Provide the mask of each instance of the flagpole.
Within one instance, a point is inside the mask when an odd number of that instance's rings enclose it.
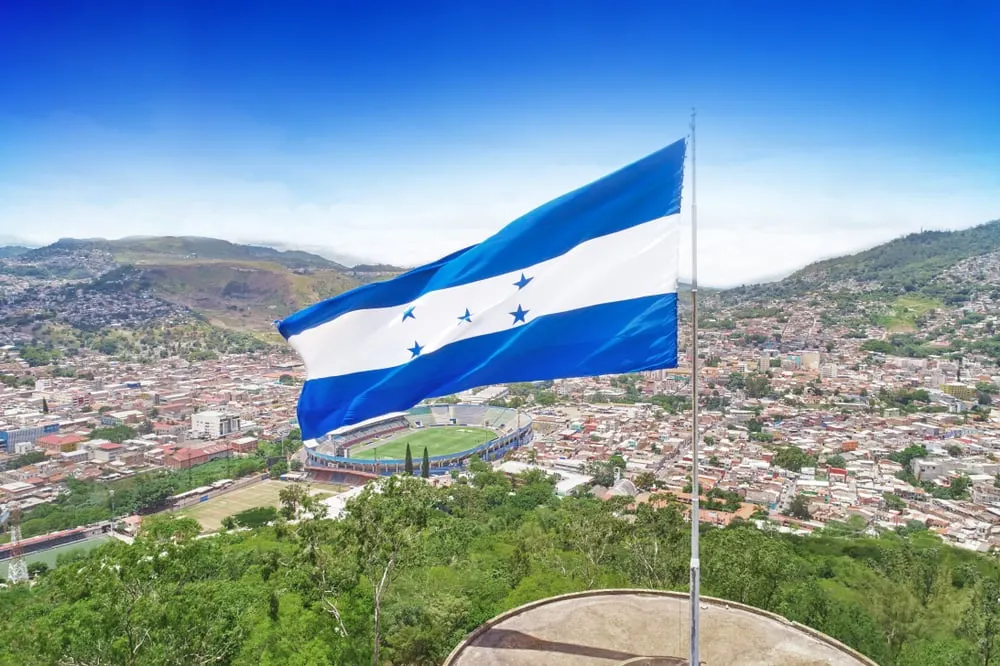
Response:
[[[691,359],[692,369],[692,486],[691,521],[690,595],[691,632],[690,645],[690,666],[700,666],[699,647],[699,600],[700,592],[699,521],[700,491],[698,454],[699,432],[698,407],[698,325],[697,298],[698,287],[697,270],[697,220],[695,123],[696,111],[692,108],[690,125],[691,139],[691,227],[692,267],[691,278],[692,324]]]

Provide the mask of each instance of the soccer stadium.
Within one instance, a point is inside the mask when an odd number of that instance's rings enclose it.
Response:
[[[406,446],[410,447],[415,472],[419,473],[424,447],[428,452],[431,475],[444,474],[465,465],[469,459],[477,456],[485,460],[495,460],[503,457],[506,453],[531,441],[533,437],[531,419],[517,410],[483,405],[458,404],[419,406],[408,411],[388,414],[357,424],[337,429],[322,439],[306,442],[307,470],[314,479],[329,482],[349,482],[381,475],[388,475],[404,471]]]

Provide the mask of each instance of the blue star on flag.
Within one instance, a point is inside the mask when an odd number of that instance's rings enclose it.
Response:
[[[520,322],[523,323],[527,320],[524,319],[530,310],[524,310],[519,303],[517,310],[509,313],[514,317],[513,325],[514,325]]]
[[[527,284],[533,280],[533,278],[528,277],[522,272],[520,279],[516,282],[512,284],[518,287],[519,290],[523,289]]]
[[[458,317],[459,323],[466,322],[471,323],[471,313],[467,307],[464,314]]]
[[[411,306],[405,310],[402,317],[402,321],[409,319],[415,319],[415,315],[413,313],[415,306]]]
[[[420,345],[416,340],[414,346],[407,349],[412,353],[411,359],[416,357],[420,355],[422,350],[425,347]]]

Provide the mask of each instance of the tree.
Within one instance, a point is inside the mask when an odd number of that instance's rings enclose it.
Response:
[[[963,634],[970,638],[976,647],[983,666],[990,666],[994,659],[997,648],[996,643],[1000,628],[1000,582],[994,577],[987,577],[979,580],[974,588],[973,597],[965,614],[961,628]]]
[[[594,461],[587,464],[585,468],[586,473],[593,477],[595,484],[607,487],[612,486],[615,482],[616,478],[615,467],[608,461]]]
[[[945,449],[949,455],[953,457],[960,457],[962,454],[962,448],[957,445],[950,445]]]
[[[952,480],[947,489],[947,494],[950,499],[962,499],[967,496],[969,487],[971,486],[971,481],[968,476],[963,474]]]
[[[812,516],[811,515],[808,508],[808,499],[804,494],[800,493],[794,497],[789,506],[788,514],[789,516],[803,520],[810,520]]]
[[[846,460],[842,455],[838,454],[834,454],[826,458],[826,464],[830,467],[841,469],[845,468],[846,464]]]
[[[885,492],[883,494],[883,498],[887,507],[891,510],[901,511],[907,508],[906,502],[901,498],[893,493]]]
[[[290,467],[291,470],[297,472],[301,471],[303,469],[303,465],[302,461],[296,458],[291,460]]]
[[[430,464],[428,448],[425,445],[423,452],[422,462],[421,467],[421,477],[426,479],[430,477]]]
[[[43,561],[28,562],[27,569],[30,578],[34,578],[45,575],[50,569],[49,565]]]
[[[239,526],[249,528],[256,528],[261,527],[278,519],[279,511],[274,507],[255,507],[239,512],[231,517],[233,522]]]
[[[726,388],[731,391],[739,390],[745,388],[746,384],[745,375],[741,372],[734,372],[729,375],[729,377],[727,381]]]
[[[382,608],[387,592],[401,571],[412,565],[417,558],[420,533],[430,520],[432,496],[429,485],[412,478],[394,476],[380,479],[368,487],[356,498],[347,503],[344,527],[349,541],[352,545],[355,562],[371,586],[374,610],[374,623],[372,665],[378,666],[382,637]]]
[[[268,471],[269,477],[273,479],[278,479],[289,471],[289,467],[287,461],[283,459],[280,459],[272,464]]]
[[[136,430],[128,426],[121,425],[111,427],[99,428],[92,431],[89,436],[90,439],[104,439],[116,443],[121,443],[126,440],[135,438],[138,434]]]
[[[190,541],[200,533],[202,527],[195,519],[187,517],[179,517],[173,514],[156,514],[145,518],[141,525],[140,536],[155,542],[175,542]]]
[[[406,445],[404,468],[404,473],[412,477],[414,470],[411,449],[408,441]]]
[[[633,480],[636,487],[641,490],[647,491],[651,490],[655,487],[656,479],[655,475],[651,472],[645,471],[636,475]]]
[[[795,446],[789,446],[781,449],[776,453],[772,461],[774,465],[795,472],[800,472],[803,467],[810,467],[816,465],[816,459]]]
[[[745,378],[747,396],[751,398],[763,398],[771,395],[771,387],[769,378],[765,374],[755,373],[751,373]]]
[[[46,398],[42,398],[42,410],[43,414],[48,414],[49,412],[49,407]]]
[[[308,492],[304,486],[298,483],[291,483],[279,490],[279,501],[281,505],[281,514],[288,520],[293,520],[298,516],[300,508],[304,505]]]

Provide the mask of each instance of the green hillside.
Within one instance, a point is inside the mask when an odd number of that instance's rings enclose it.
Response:
[[[472,463],[473,480],[438,489],[410,477],[384,479],[351,501],[343,519],[306,518],[290,523],[300,506],[315,515],[323,515],[314,498],[290,485],[276,524],[197,540],[200,527],[193,519],[162,515],[147,517],[135,545],[112,541],[94,550],[65,558],[55,570],[39,574],[33,584],[0,589],[0,664],[232,664],[369,664],[378,645],[381,664],[439,665],[468,632],[500,613],[540,598],[591,589],[632,587],[686,590],[690,533],[680,504],[667,499],[662,509],[620,498],[605,502],[589,497],[556,497],[553,478],[533,469],[513,482],[484,463]],[[862,652],[883,666],[971,666],[997,663],[995,649],[1000,623],[1000,564],[995,557],[947,546],[917,521],[872,538],[862,518],[830,525],[815,537],[796,537],[737,521],[725,529],[702,525],[702,592],[771,611],[825,633]],[[376,634],[374,585],[380,585],[380,623]]]
[[[905,236],[856,254],[830,259],[812,264],[786,279],[793,282],[801,279],[805,281],[824,280],[830,282],[852,279],[864,282],[878,282],[890,290],[910,291],[924,285],[942,271],[966,259],[990,253],[1000,248],[1000,219],[973,228],[957,231],[926,231]]]
[[[738,287],[720,292],[724,301],[735,302],[746,300],[785,298],[818,291],[839,291],[852,282],[875,297],[890,301],[902,296],[912,295],[926,303],[956,305],[966,302],[978,291],[984,289],[997,290],[1000,286],[986,278],[986,274],[974,266],[969,267],[971,275],[957,274],[945,278],[945,272],[958,266],[996,261],[996,253],[1000,253],[1000,219],[971,228],[957,231],[926,231],[910,234],[864,251],[813,263],[779,281]]]

